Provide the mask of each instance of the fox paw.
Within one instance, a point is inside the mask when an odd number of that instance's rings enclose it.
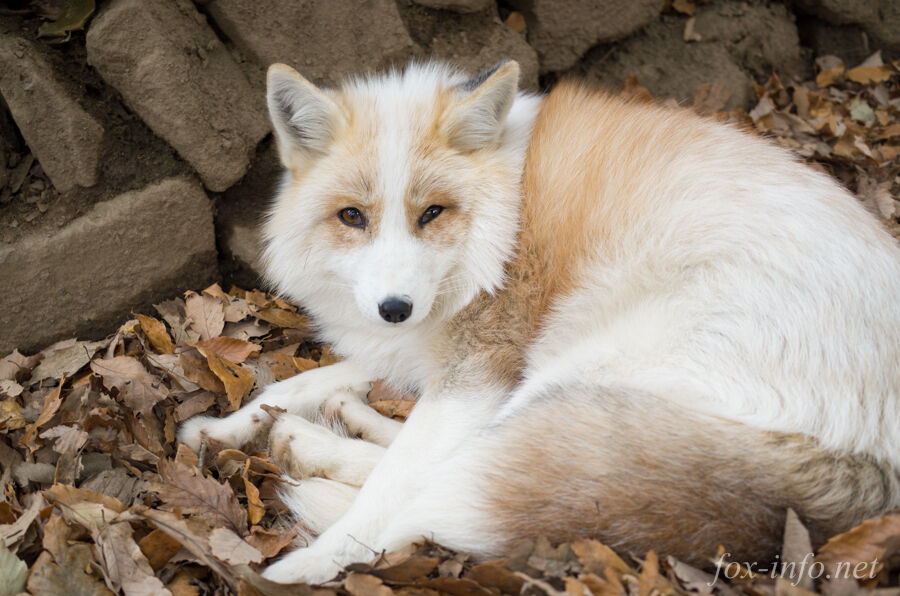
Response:
[[[268,421],[263,418],[270,418],[263,412],[254,413],[249,415],[243,415],[239,412],[225,418],[218,418],[206,416],[196,416],[185,421],[181,426],[178,432],[178,440],[197,452],[204,440],[211,439],[229,448],[239,448],[264,429]]]

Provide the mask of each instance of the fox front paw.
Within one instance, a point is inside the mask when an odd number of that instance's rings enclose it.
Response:
[[[280,583],[294,583],[301,582],[311,584],[323,584],[337,577],[343,568],[333,557],[318,553],[310,548],[303,548],[290,553],[280,560],[266,568],[262,575],[266,579]]]
[[[211,439],[229,448],[237,449],[250,440],[264,429],[269,416],[263,412],[256,413],[246,416],[239,412],[225,418],[217,418],[206,416],[196,416],[184,422],[178,432],[178,440],[197,452],[204,440]]]

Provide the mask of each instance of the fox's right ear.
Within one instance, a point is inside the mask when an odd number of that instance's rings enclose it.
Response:
[[[269,67],[267,75],[267,100],[268,108],[278,142],[281,159],[285,166],[290,167],[300,158],[307,157],[312,154],[325,152],[333,138],[341,115],[339,107],[332,98],[289,66],[282,64],[274,64]]]

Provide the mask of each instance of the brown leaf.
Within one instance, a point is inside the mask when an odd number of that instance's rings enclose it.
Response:
[[[656,586],[657,580],[659,576],[659,570],[658,557],[651,548],[646,554],[638,581],[638,596],[650,596],[651,592]]]
[[[133,313],[136,318],[140,321],[141,330],[147,338],[154,349],[161,354],[175,354],[175,346],[163,323],[154,317]]]
[[[295,360],[292,356],[275,352],[268,352],[261,355],[259,359],[260,363],[268,367],[276,380],[281,381],[299,374],[300,371],[296,365]]]
[[[243,398],[250,393],[255,380],[252,374],[241,366],[223,358],[214,352],[198,345],[197,350],[206,357],[209,368],[224,385],[229,405],[228,411],[237,410],[241,405]]]
[[[260,563],[264,558],[261,552],[245,541],[229,529],[225,528],[216,528],[211,533],[209,542],[212,554],[219,559],[230,565],[245,565],[251,563]]]
[[[2,359],[0,359],[0,380],[6,380],[15,381],[22,380],[25,376],[29,374],[32,368],[37,365],[41,357],[38,355],[27,357],[18,352],[18,350],[15,350]]]
[[[261,552],[266,559],[273,557],[279,554],[283,549],[291,544],[296,536],[296,529],[289,531],[279,531],[267,530],[259,526],[253,526],[251,529],[251,534],[245,538],[248,543]]]
[[[494,588],[505,594],[521,594],[524,583],[523,579],[518,576],[512,571],[504,567],[501,562],[488,562],[473,567],[465,576],[465,577],[474,581],[480,585],[490,588]]]
[[[196,349],[192,348],[179,353],[179,363],[183,371],[186,378],[208,391],[215,393],[223,393],[225,390],[224,386],[217,376],[211,371],[207,359]]]
[[[820,550],[816,558],[816,562],[822,562],[833,577],[837,575],[838,568],[852,570],[862,564],[865,578],[873,576],[881,569],[884,561],[900,552],[900,511],[886,513],[879,517],[867,520],[850,530],[830,538]],[[858,580],[864,576],[857,576]]]
[[[504,22],[505,25],[517,33],[522,33],[526,31],[527,27],[527,23],[523,13],[516,11],[511,11]]]
[[[125,522],[102,525],[96,533],[92,532],[96,551],[108,583],[117,590],[121,589],[126,596],[139,596],[172,595],[155,575],[148,560],[133,539],[133,531],[130,524]]]
[[[224,305],[222,301],[205,294],[197,294],[193,292],[188,292],[185,301],[185,314],[191,327],[200,334],[200,338],[204,340],[219,336],[224,328]]]
[[[237,579],[231,569],[213,557],[209,544],[208,530],[199,527],[195,524],[181,519],[172,513],[143,507],[134,507],[135,514],[151,521],[156,527],[177,541],[203,563],[215,572],[235,591],[237,587]]]
[[[87,342],[83,341],[69,340],[55,344],[43,352],[44,356],[40,363],[32,372],[29,383],[33,384],[49,378],[71,377],[90,361],[91,357],[102,348],[107,345],[108,341]]]
[[[431,573],[438,565],[440,561],[438,558],[410,555],[400,561],[381,568],[371,570],[370,573],[386,581],[393,582],[411,582],[418,578],[424,577]]]
[[[195,515],[213,527],[226,525],[240,535],[247,534],[247,514],[237,501],[229,483],[221,484],[212,478],[202,475],[198,469],[190,467],[176,461],[163,459],[159,461],[158,468],[161,482],[152,483],[151,488],[164,502],[164,509],[171,510],[178,508],[184,513]]]
[[[196,415],[204,412],[215,403],[215,395],[208,391],[201,391],[189,397],[175,408],[174,413],[175,421],[180,423]]]
[[[191,328],[185,314],[185,303],[180,297],[157,304],[153,306],[168,324],[172,331],[176,343],[180,345],[194,343],[200,339],[200,334],[195,330]]]
[[[158,529],[154,529],[140,540],[138,546],[147,558],[152,569],[157,571],[165,566],[165,565],[181,548],[181,544],[164,532]]]
[[[83,544],[75,544],[60,551],[60,558],[54,558],[46,551],[41,553],[31,570],[27,583],[29,592],[43,596],[113,596],[112,592],[106,587],[102,581],[86,572],[92,567],[91,563],[93,559],[89,545]]]
[[[248,504],[248,514],[250,523],[254,525],[258,523],[262,519],[265,514],[265,507],[259,496],[259,490],[250,480],[248,474],[250,469],[251,461],[248,457],[245,463],[242,477],[247,498]]]
[[[412,401],[402,400],[380,400],[368,404],[381,415],[403,421],[409,416],[416,403]]]
[[[61,404],[60,396],[66,378],[61,378],[57,387],[45,396],[41,412],[35,422],[27,427],[25,432],[20,442],[21,445],[27,447],[30,451],[34,451],[38,447],[33,443],[37,437],[38,429],[51,420],[58,410]]]
[[[213,352],[219,356],[235,364],[240,364],[249,356],[260,351],[262,347],[257,344],[229,337],[221,336],[199,342],[197,346]]]
[[[168,391],[159,378],[151,374],[138,359],[127,356],[117,356],[109,359],[99,359],[91,361],[91,368],[94,373],[102,377],[104,385],[109,389],[117,389],[120,397],[129,407],[136,411],[151,416],[153,406],[168,396]]]
[[[76,427],[72,426],[61,425],[49,429],[40,434],[40,437],[45,439],[56,438],[53,447],[54,451],[61,454],[76,454],[83,446],[89,437],[88,433]]]
[[[384,585],[382,580],[375,576],[361,573],[352,573],[345,579],[343,587],[353,596],[390,596],[394,593],[389,587]]]
[[[692,0],[672,0],[672,8],[678,12],[686,15],[693,16],[696,10],[696,6]]]
[[[604,574],[604,570],[609,567],[620,573],[624,574],[631,573],[630,567],[611,549],[607,546],[595,540],[589,539],[578,539],[571,544],[572,551],[574,552],[586,570],[601,576]]]
[[[891,78],[893,71],[889,66],[883,65],[881,66],[859,66],[847,72],[847,78],[855,82],[866,85],[869,84],[886,82]]]
[[[278,327],[297,329],[303,331],[309,330],[310,322],[309,318],[303,315],[283,309],[277,308],[260,308],[255,314],[264,320]]]

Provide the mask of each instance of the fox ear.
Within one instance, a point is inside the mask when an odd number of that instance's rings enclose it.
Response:
[[[290,67],[283,64],[274,64],[268,68],[267,79],[267,100],[269,112],[278,141],[282,161],[287,167],[298,158],[297,154],[322,153],[326,151],[334,136],[337,125],[341,116],[339,107],[327,94]]]
[[[513,103],[518,89],[519,65],[514,61],[504,61],[459,86],[460,91],[466,94],[460,102],[451,106],[441,122],[441,131],[455,148],[465,151],[481,149],[496,141],[499,136],[506,118]]]

